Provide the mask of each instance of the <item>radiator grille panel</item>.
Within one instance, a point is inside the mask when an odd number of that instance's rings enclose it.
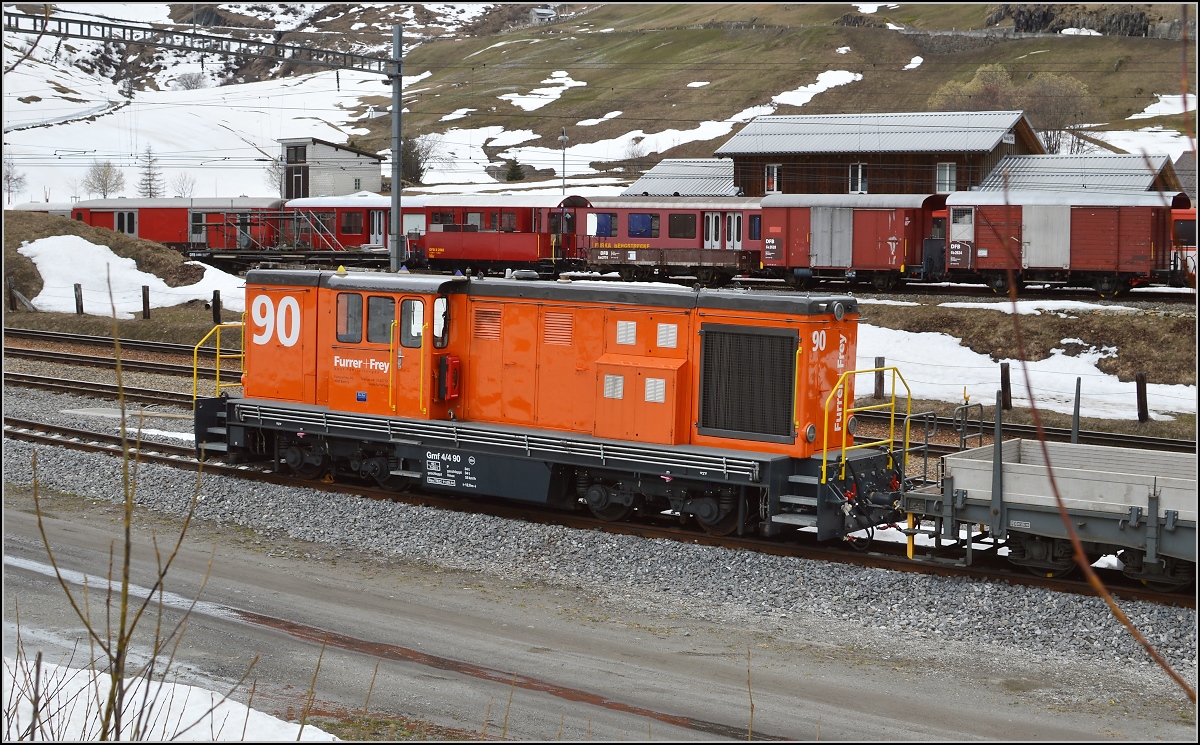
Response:
[[[753,439],[794,438],[793,420],[796,343],[795,331],[786,335],[749,331],[705,328],[702,342],[702,378],[700,428],[716,431],[708,433],[735,437],[742,433]]]
[[[560,345],[571,346],[573,342],[573,317],[570,313],[552,312],[545,313],[543,333],[543,343],[550,345]]]
[[[497,310],[476,308],[474,315],[474,337],[478,339],[497,340],[501,339],[501,311]]]

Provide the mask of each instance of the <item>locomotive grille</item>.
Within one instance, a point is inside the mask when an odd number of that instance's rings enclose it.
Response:
[[[720,326],[706,326],[702,329],[701,380],[699,430],[701,434],[742,439],[792,443],[795,437],[793,422],[796,353],[799,336],[795,330]]]
[[[546,312],[544,317],[543,344],[572,346],[573,342],[573,317],[570,313],[552,312]]]
[[[474,315],[474,339],[499,340],[501,336],[501,310],[476,308]]]

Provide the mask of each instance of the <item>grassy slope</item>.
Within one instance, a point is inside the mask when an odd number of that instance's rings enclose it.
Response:
[[[931,93],[948,80],[968,81],[981,64],[1006,63],[1018,85],[1040,71],[1069,74],[1083,81],[1095,97],[1096,119],[1126,128],[1125,118],[1154,102],[1154,93],[1173,93],[1180,87],[1180,43],[1152,39],[1067,37],[988,41],[955,53],[937,53],[922,49],[923,39],[880,28],[831,25],[852,7],[839,5],[659,5],[597,6],[572,22],[423,44],[406,56],[406,73],[433,72],[415,88],[425,89],[411,97],[403,127],[413,133],[498,125],[510,130],[530,129],[552,144],[561,126],[588,142],[618,136],[639,128],[647,132],[690,128],[699,122],[725,118],[748,107],[768,103],[774,94],[812,84],[823,70],[838,69],[861,73],[864,80],[821,93],[802,109],[783,105],[776,113],[881,112],[923,110]],[[925,29],[982,28],[988,5],[916,5],[868,16],[875,22],[891,21]],[[543,85],[549,71],[563,69],[588,86],[568,89],[556,103],[528,113],[497,97],[506,93],[526,93]],[[377,119],[358,143],[369,148],[387,148],[390,134],[387,119]],[[725,138],[682,146],[661,155],[668,157],[710,156]],[[618,109],[623,116],[583,131],[575,123]],[[443,115],[466,107],[477,111],[451,125],[438,121]],[[915,70],[901,69],[916,55],[926,60]],[[688,82],[710,81],[704,88],[686,88]],[[1195,48],[1189,47],[1190,69],[1195,70]],[[387,105],[386,89],[372,103]],[[752,23],[753,28],[711,26]],[[835,54],[842,45],[852,47],[848,54]]]

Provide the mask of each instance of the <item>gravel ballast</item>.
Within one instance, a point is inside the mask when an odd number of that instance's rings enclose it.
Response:
[[[276,534],[323,544],[322,549],[365,551],[391,560],[472,572],[505,581],[539,582],[582,590],[605,602],[664,617],[674,615],[779,634],[782,638],[814,640],[871,654],[909,656],[925,664],[971,669],[986,661],[987,670],[1003,676],[1033,674],[1063,682],[1055,702],[1100,704],[1118,696],[1183,698],[1180,691],[1120,625],[1101,600],[1026,587],[874,569],[528,523],[209,475],[201,486],[197,517],[251,529],[268,538]],[[112,501],[121,493],[121,464],[117,458],[39,445],[37,472],[41,488]],[[1196,681],[1197,633],[1195,610],[1122,600],[1121,608],[1193,687]],[[112,408],[114,403],[18,388],[4,389],[5,415],[107,432],[116,431],[116,420],[61,413],[69,409]],[[196,486],[193,472],[143,464],[139,468],[137,504],[168,514],[183,514]],[[7,486],[30,485],[32,444],[4,440],[4,478]],[[191,432],[191,421],[184,418],[149,418],[143,426],[164,431]]]

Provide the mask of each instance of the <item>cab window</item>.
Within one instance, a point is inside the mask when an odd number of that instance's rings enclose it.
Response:
[[[423,327],[424,323],[423,312],[423,304],[420,300],[412,299],[402,300],[401,307],[401,322],[400,341],[402,346],[408,348],[418,348],[422,346]]]
[[[360,343],[362,339],[362,333],[363,307],[362,296],[356,293],[340,293],[337,298],[337,313],[336,336],[338,342],[351,343]]]
[[[392,298],[372,296],[368,298],[367,331],[367,342],[387,344],[391,343],[391,325],[394,319],[395,302]]]
[[[433,309],[433,326],[432,330],[434,335],[433,339],[434,347],[438,349],[446,348],[449,340],[449,335],[448,300],[444,297],[438,297],[434,300]]]

